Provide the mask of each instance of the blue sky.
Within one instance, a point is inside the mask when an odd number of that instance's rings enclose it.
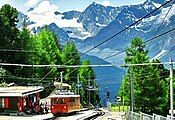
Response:
[[[108,6],[108,5],[111,6],[117,6],[128,5],[142,3],[146,0],[0,0],[0,7],[5,4],[9,4],[13,6],[14,7],[15,7],[20,11],[25,13],[29,8],[34,6],[38,4],[43,1],[48,1],[51,3],[49,4],[54,4],[58,7],[58,11],[61,12],[63,12],[73,10],[83,11],[87,6],[93,2],[95,2]]]

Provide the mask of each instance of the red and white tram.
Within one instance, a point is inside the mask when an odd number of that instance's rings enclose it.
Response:
[[[51,103],[50,108],[52,114],[56,116],[60,114],[65,114],[74,112],[78,112],[80,109],[80,95],[68,94],[61,94],[57,95],[54,95],[50,96]]]

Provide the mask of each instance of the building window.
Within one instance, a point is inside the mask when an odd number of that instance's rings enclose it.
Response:
[[[24,98],[23,101],[23,105],[26,106],[26,98]]]

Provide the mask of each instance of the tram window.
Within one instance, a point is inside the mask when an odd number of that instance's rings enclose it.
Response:
[[[52,105],[54,105],[58,104],[58,99],[56,98],[54,99],[52,99]]]
[[[4,108],[5,104],[4,103],[4,98],[0,98],[0,108]]]
[[[75,98],[70,98],[70,103],[75,103]]]
[[[60,104],[65,104],[65,99],[63,98],[60,99]]]
[[[79,98],[75,98],[75,104],[78,105],[79,105]]]

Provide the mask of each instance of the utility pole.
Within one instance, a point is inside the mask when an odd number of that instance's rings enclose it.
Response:
[[[124,93],[123,95],[124,90],[124,86],[123,85],[125,84],[122,84],[122,99],[123,111],[124,113]],[[123,82],[122,81],[122,83],[123,83]]]
[[[61,90],[62,92],[62,88],[63,78],[63,72],[62,70],[60,77],[61,75],[61,85],[60,88],[61,86]]]
[[[173,61],[170,57],[170,108],[171,120],[173,120]]]
[[[79,94],[79,89],[80,85],[79,80],[79,74],[77,74],[77,81],[78,79],[77,83],[78,91],[78,96]]]
[[[131,89],[131,111],[134,112],[134,88],[133,81],[133,77],[130,71],[130,75]]]
[[[88,96],[89,100],[89,104],[90,102],[90,77],[89,75],[88,85],[89,89],[88,90],[88,94],[89,98]]]
[[[95,80],[95,78],[93,82],[94,82],[94,89],[93,87],[94,91],[94,95],[93,98],[94,96],[93,100],[94,104],[93,102],[94,106],[96,102],[96,86],[95,82],[96,84]]]

